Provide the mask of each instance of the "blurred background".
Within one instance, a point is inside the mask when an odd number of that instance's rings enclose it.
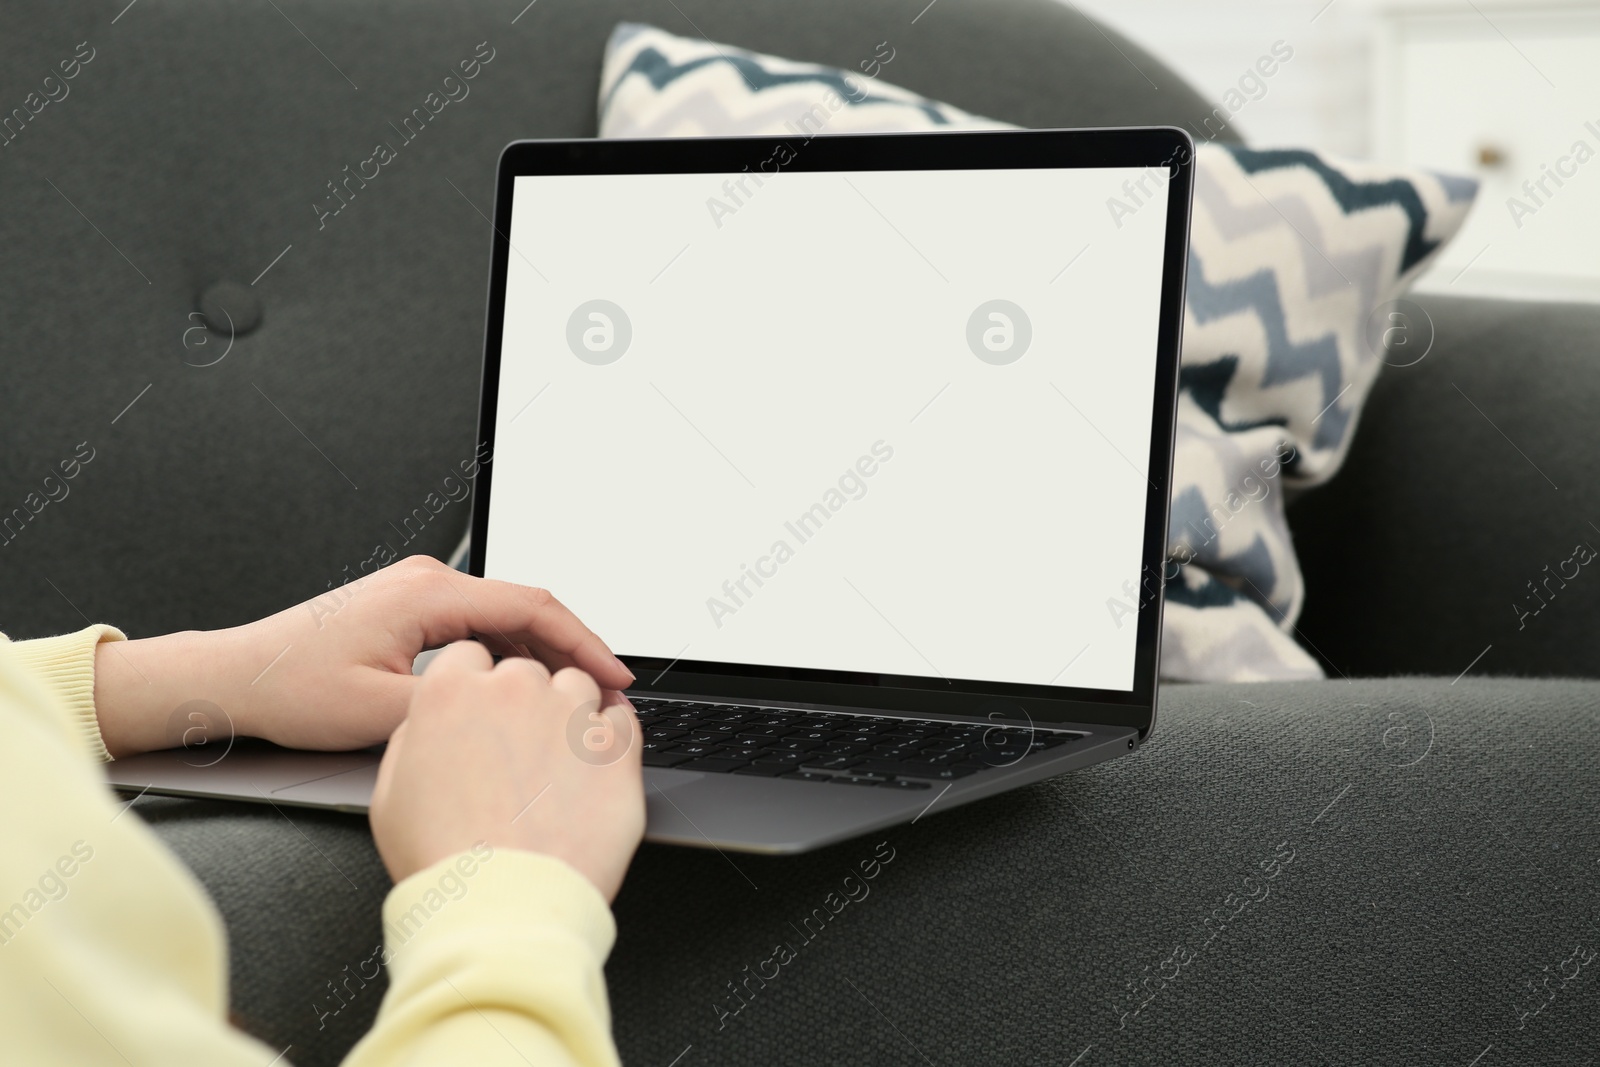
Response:
[[[1251,146],[1304,146],[1356,158],[1420,165],[1478,177],[1483,187],[1465,228],[1416,288],[1425,291],[1552,300],[1600,301],[1600,3],[1502,0],[1293,0],[1207,0],[1061,0],[1111,25],[1167,62],[1210,99],[1241,103],[1229,120]],[[1270,77],[1250,76],[1262,56],[1281,58],[1287,52]]]

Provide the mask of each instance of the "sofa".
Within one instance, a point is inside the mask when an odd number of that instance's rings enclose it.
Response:
[[[621,935],[608,967],[616,1041],[628,1064],[1312,1063],[1579,1064],[1594,1050],[1600,999],[1600,749],[1593,644],[1600,578],[1569,579],[1531,615],[1532,587],[1599,530],[1598,307],[1418,295],[1435,338],[1425,360],[1381,375],[1341,475],[1289,506],[1309,593],[1297,634],[1328,674],[1321,682],[1163,686],[1155,734],[1137,755],[801,857],[759,857],[644,845],[615,906]],[[0,514],[9,515],[67,460],[76,472],[0,538],[0,629],[19,639],[110,621],[134,636],[242,623],[336,586],[472,450],[494,160],[512,138],[593,136],[600,50],[624,19],[846,68],[890,40],[899,84],[972,111],[1032,127],[1216,122],[1212,106],[1139,46],[1056,0],[826,0],[763,6],[719,0],[287,0],[239,5],[180,0],[14,0],[0,9],[0,248]],[[193,870],[226,917],[236,1019],[301,1066],[335,1063],[373,1020],[384,979],[369,969],[388,881],[361,817],[144,796],[133,807]],[[482,71],[377,178],[345,197],[333,185],[462,60],[478,56]],[[447,557],[466,527],[467,507],[454,502],[406,535],[409,550]],[[835,910],[848,869],[885,854],[878,876]],[[795,949],[774,978],[767,962],[780,942]]]

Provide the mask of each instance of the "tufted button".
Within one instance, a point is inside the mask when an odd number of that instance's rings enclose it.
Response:
[[[219,335],[231,337],[243,336],[259,325],[262,315],[262,306],[254,291],[248,287],[231,281],[222,281],[207,287],[199,297],[198,310],[208,328]]]

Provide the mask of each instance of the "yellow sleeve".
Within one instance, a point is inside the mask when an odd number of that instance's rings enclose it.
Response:
[[[603,964],[615,939],[615,920],[594,886],[561,860],[529,852],[481,846],[418,872],[395,886],[384,904],[384,924],[390,987],[372,1030],[345,1061],[345,1067],[409,1064],[470,1063],[475,1065],[619,1065],[612,1038]]]
[[[31,713],[49,728],[64,729],[80,749],[98,762],[112,761],[102,740],[94,703],[94,656],[100,642],[123,642],[126,636],[119,630],[105,625],[92,625],[83,630],[55,637],[6,644],[18,668],[53,692],[58,704],[53,708],[48,701],[31,707],[18,707],[18,712]],[[0,642],[5,642],[4,634],[0,634]]]
[[[7,1062],[88,1064],[198,1063],[260,1067],[276,1053],[226,1026],[227,973],[222,923],[199,885],[144,825],[115,802],[90,757],[103,751],[93,713],[93,654],[100,640],[122,636],[107,628],[92,628],[66,637],[12,644],[0,638],[0,811],[5,812],[5,847],[0,850],[0,1002],[5,1004]]]
[[[8,1022],[4,1038],[7,1062],[95,1064],[198,1063],[223,1067],[291,1063],[294,1050],[269,1049],[228,1026],[226,944],[220,919],[204,890],[149,829],[108,792],[93,759],[106,759],[93,706],[93,656],[100,641],[123,639],[110,627],[93,627],[64,637],[13,644],[0,637],[0,810],[9,813],[0,861],[0,996]],[[351,1067],[414,1063],[616,1065],[602,966],[616,935],[612,915],[600,894],[568,865],[552,857],[481,846],[409,877],[390,892],[383,910],[391,985],[374,1028],[345,1061]]]

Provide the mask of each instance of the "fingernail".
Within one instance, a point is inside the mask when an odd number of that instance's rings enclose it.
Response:
[[[617,657],[613,653],[613,660],[619,670],[626,674],[630,682],[638,680],[636,675]]]

